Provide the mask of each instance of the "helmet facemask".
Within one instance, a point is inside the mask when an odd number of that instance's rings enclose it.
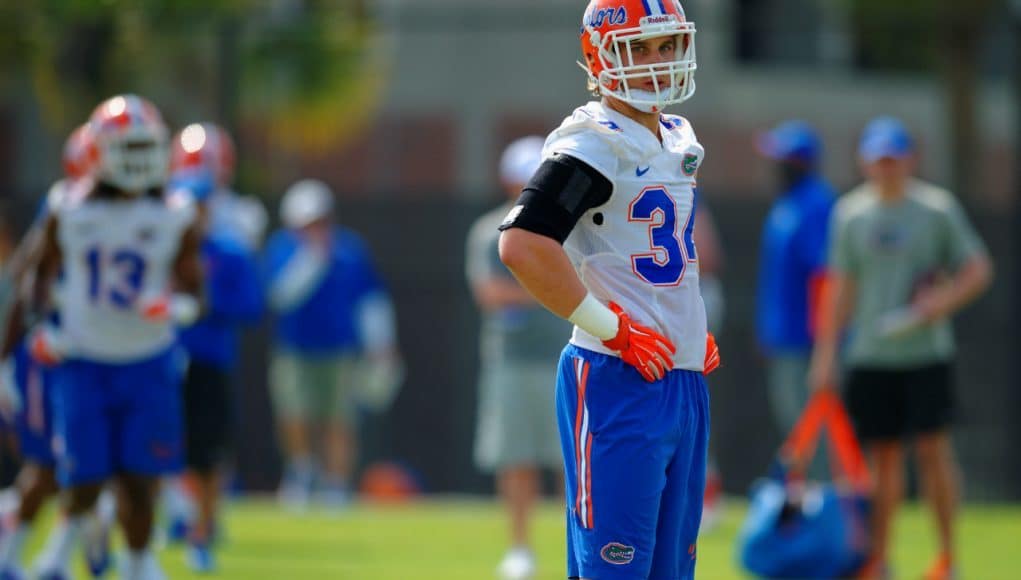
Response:
[[[598,76],[594,75],[591,66],[583,66],[589,75],[589,87],[599,94],[616,98],[643,112],[659,112],[666,106],[683,102],[695,93],[694,73],[697,68],[694,41],[695,26],[692,22],[680,21],[673,15],[643,17],[638,27],[609,30],[603,37],[596,29],[589,30],[592,45],[598,48],[595,56],[598,60]],[[671,35],[677,40],[674,60],[649,64],[633,64],[633,44],[637,42]],[[655,83],[652,90],[638,87],[650,79]]]
[[[134,125],[109,136],[101,142],[101,160],[99,174],[101,180],[126,192],[135,194],[154,188],[163,186],[167,177],[169,154],[166,133],[158,128],[141,125]]]

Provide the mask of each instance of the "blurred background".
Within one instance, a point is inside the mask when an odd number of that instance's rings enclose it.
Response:
[[[60,177],[60,145],[101,99],[119,92],[137,92],[156,103],[174,132],[190,122],[213,120],[233,133],[238,149],[238,191],[259,198],[274,216],[285,187],[304,176],[323,179],[338,193],[339,221],[364,235],[394,296],[408,380],[390,410],[364,422],[364,464],[384,459],[402,462],[416,471],[428,492],[489,493],[492,485],[471,462],[476,403],[478,315],[464,278],[464,240],[472,220],[503,200],[495,175],[499,153],[510,140],[526,134],[546,134],[588,96],[577,64],[581,0],[102,0],[0,0],[0,215],[11,239],[24,229],[49,184]],[[824,174],[843,192],[859,182],[854,152],[863,123],[880,112],[901,116],[917,136],[922,150],[921,176],[956,191],[990,249],[998,271],[993,289],[959,318],[958,392],[964,414],[955,435],[970,500],[1021,500],[1021,408],[1018,287],[1015,244],[1021,231],[1017,160],[1021,2],[986,0],[687,0],[685,9],[698,28],[698,95],[675,111],[691,120],[708,152],[698,179],[703,201],[713,210],[728,263],[722,277],[727,304],[726,324],[719,336],[726,365],[712,378],[713,444],[726,491],[741,494],[766,468],[780,440],[769,414],[763,365],[752,330],[761,224],[776,187],[767,163],[755,154],[754,135],[784,119],[801,118],[816,125],[825,141]],[[281,470],[266,387],[266,328],[246,335],[240,385],[239,485],[246,490],[272,490]]]

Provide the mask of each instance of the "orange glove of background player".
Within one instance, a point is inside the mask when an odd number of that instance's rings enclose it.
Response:
[[[40,325],[31,332],[28,338],[28,347],[30,355],[35,361],[44,366],[51,367],[60,364],[66,356],[67,347],[59,332],[55,329],[47,325]]]
[[[703,375],[708,375],[719,367],[721,359],[718,346],[712,333],[707,333],[706,352]]]
[[[169,294],[142,298],[139,302],[137,309],[144,319],[150,322],[159,323],[170,321],[179,326],[185,327],[195,323],[200,314],[200,307],[198,301],[188,294]]]
[[[630,316],[616,303],[610,302],[608,306],[618,317],[619,324],[616,336],[602,342],[607,348],[619,352],[622,360],[636,368],[646,381],[654,382],[664,377],[667,372],[673,368],[672,356],[676,351],[675,346],[666,338],[650,328],[633,322]]]

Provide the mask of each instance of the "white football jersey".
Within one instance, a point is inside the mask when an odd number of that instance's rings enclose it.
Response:
[[[114,363],[133,362],[152,356],[169,347],[176,340],[172,322],[151,323],[141,316],[139,306],[142,299],[156,297],[168,292],[173,268],[183,234],[195,218],[195,207],[188,196],[171,196],[166,199],[148,197],[126,200],[95,199],[80,195],[70,195],[50,208],[58,222],[58,240],[63,259],[60,305],[61,333],[67,344],[70,357]]]
[[[585,213],[563,245],[585,287],[604,304],[614,300],[636,321],[665,334],[677,348],[673,368],[703,371],[707,333],[705,308],[699,290],[697,254],[693,239],[695,174],[705,155],[689,123],[679,116],[661,115],[662,144],[647,128],[595,101],[574,111],[547,139],[543,154],[545,159],[557,153],[570,155],[594,167],[614,185],[609,201]],[[571,342],[585,349],[615,355],[597,338],[575,326]]]

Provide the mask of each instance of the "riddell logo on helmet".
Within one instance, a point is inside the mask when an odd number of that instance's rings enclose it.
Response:
[[[604,8],[597,11],[591,15],[586,20],[586,25],[590,27],[600,27],[605,23],[611,25],[622,25],[626,23],[628,18],[626,9],[622,6],[615,8]]]
[[[671,23],[676,22],[675,16],[671,15],[657,15],[653,16],[648,16],[641,18],[640,25]]]

